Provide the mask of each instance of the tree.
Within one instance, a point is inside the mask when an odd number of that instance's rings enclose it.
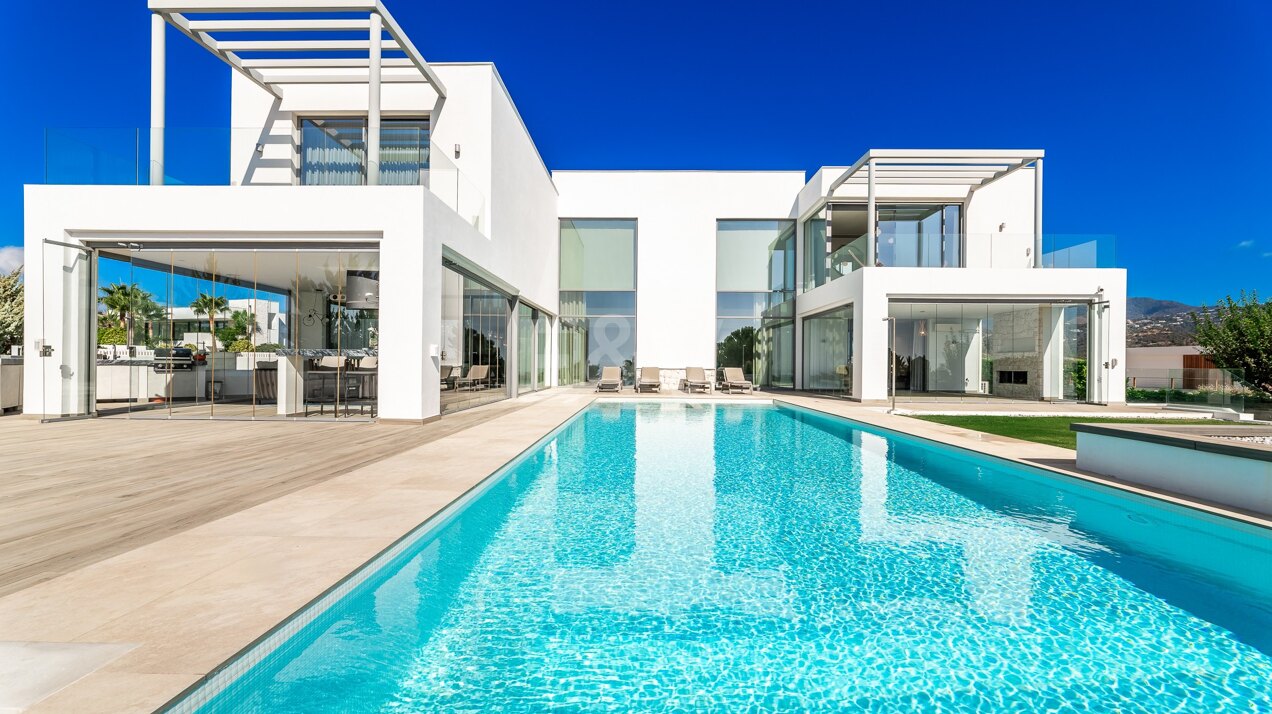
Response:
[[[209,332],[215,343],[216,327],[216,320],[218,315],[228,310],[229,306],[228,300],[224,297],[201,293],[190,305],[196,315],[206,315],[209,320]],[[217,348],[214,343],[213,349]]]
[[[12,345],[21,343],[23,337],[24,315],[24,301],[23,284],[21,278],[22,266],[19,266],[7,275],[0,274],[0,349],[6,354]]]
[[[135,296],[140,290],[136,284],[115,283],[110,285],[100,287],[98,301],[105,309],[105,313],[108,319],[115,322],[115,326],[126,327],[128,317],[132,312],[133,305],[136,300]]]
[[[152,294],[134,284],[116,283],[106,286],[100,287],[98,301],[105,309],[105,323],[100,327],[109,327],[111,321],[116,326],[127,330],[127,344],[134,344],[133,324],[136,319],[144,321],[155,319],[155,316],[163,314],[163,310],[154,300]]]
[[[755,326],[745,326],[734,330],[717,344],[717,367],[742,367],[745,375],[748,379],[753,379],[752,370],[757,334]]]
[[[224,346],[241,340],[250,339],[251,336],[259,331],[256,324],[254,313],[246,310],[236,310],[231,313],[229,324],[216,331],[217,338]]]
[[[1272,301],[1259,303],[1256,291],[1247,295],[1243,290],[1236,301],[1230,296],[1210,309],[1203,304],[1199,312],[1189,313],[1196,327],[1196,338],[1202,354],[1207,356],[1219,367],[1239,372],[1239,381],[1262,392],[1272,394]]]

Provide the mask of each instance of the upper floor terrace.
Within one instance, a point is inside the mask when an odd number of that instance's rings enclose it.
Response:
[[[497,71],[489,63],[428,64],[380,0],[151,0],[151,114],[149,126],[126,128],[60,128],[46,130],[44,183],[96,185],[309,186],[420,186],[430,191],[484,235],[491,236],[501,218],[510,231],[516,217],[543,214],[545,224],[555,220],[555,191],[548,173]],[[167,68],[166,43],[179,35],[191,40],[225,63],[232,75],[231,119],[228,127],[171,127],[166,124],[167,83],[181,80]]]
[[[850,167],[827,167],[819,170],[802,190],[795,209],[801,223],[803,263],[802,286],[806,291],[866,267],[1006,268],[1092,268],[1115,267],[1113,236],[1044,234],[1042,204],[1043,150],[870,150]]]

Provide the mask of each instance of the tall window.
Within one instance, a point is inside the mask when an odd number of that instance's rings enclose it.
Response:
[[[850,397],[853,393],[853,371],[854,365],[852,345],[853,321],[853,305],[846,305],[803,319],[804,353],[803,383],[805,390],[825,392]]]
[[[795,223],[789,220],[722,220],[717,222],[716,269],[717,293],[717,367],[741,367],[747,379],[763,386],[794,386],[794,337],[793,304],[795,277]]]
[[[440,354],[441,382],[441,412],[446,413],[506,398],[508,394],[507,383],[510,300],[507,295],[457,270],[445,261],[442,273],[441,349]]]
[[[306,118],[301,120],[301,184],[306,185],[361,185],[366,183],[366,144],[367,122],[366,117],[335,117],[331,118]],[[422,173],[429,166],[429,138],[430,124],[428,118],[382,118],[380,134],[379,167],[381,185],[417,185],[422,183]]]
[[[620,366],[625,382],[634,382],[636,340],[635,293],[636,221],[631,219],[563,219],[560,224],[560,292],[561,308],[559,350],[559,382],[563,385],[598,379],[603,366]]]

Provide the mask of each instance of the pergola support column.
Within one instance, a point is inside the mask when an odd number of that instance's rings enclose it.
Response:
[[[1039,158],[1035,160],[1034,173],[1034,256],[1033,267],[1038,268],[1043,267],[1043,249],[1042,206],[1043,196],[1042,192],[1043,170],[1043,159]]]
[[[166,20],[160,13],[151,13],[151,63],[149,153],[149,185],[164,185],[164,148],[166,89]]]
[[[866,253],[867,265],[862,267],[873,267],[878,264],[877,251],[876,218],[876,198],[874,168],[874,160],[870,158],[867,162],[867,248]]]
[[[378,185],[380,168],[379,164],[380,148],[381,111],[382,27],[382,17],[377,13],[372,13],[370,17],[369,44],[368,113],[366,149],[367,185]]]

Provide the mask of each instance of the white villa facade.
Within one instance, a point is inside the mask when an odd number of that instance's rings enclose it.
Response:
[[[420,422],[459,408],[545,388],[593,382],[603,366],[663,368],[664,390],[676,388],[685,367],[739,367],[762,389],[807,389],[870,402],[898,398],[1065,400],[1116,403],[1125,401],[1125,270],[1113,268],[1107,238],[1045,235],[1041,150],[871,150],[851,167],[824,167],[807,180],[804,171],[549,171],[495,67],[487,63],[427,63],[379,1],[152,0],[152,127],[135,133],[122,151],[99,131],[49,130],[47,183],[25,187],[26,316],[24,413],[48,419],[123,411],[138,418],[291,418],[343,416]],[[99,385],[96,343],[98,286],[117,281],[136,283],[174,320],[187,318],[201,295],[275,304],[269,353],[207,351],[175,371],[164,356],[182,344],[175,332],[151,334],[145,351],[160,355],[119,365],[132,371],[105,399]],[[167,41],[196,41],[226,62],[232,75],[232,129],[201,131],[165,128],[165,98]]]

